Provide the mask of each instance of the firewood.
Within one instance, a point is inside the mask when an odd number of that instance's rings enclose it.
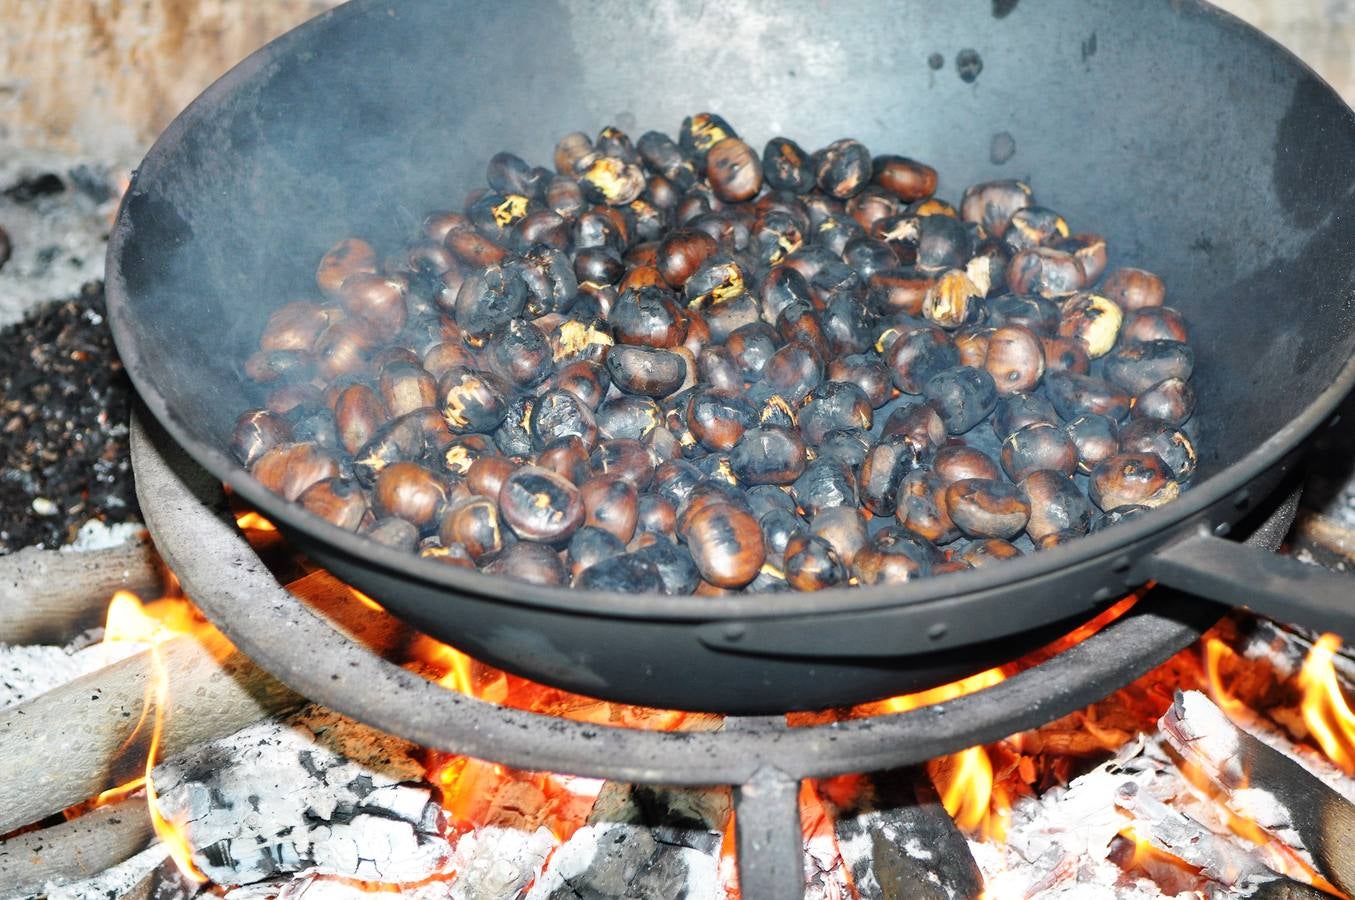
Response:
[[[40,892],[47,884],[61,884],[91,877],[130,858],[145,848],[154,835],[144,794],[131,797],[93,810],[76,818],[48,828],[24,833],[0,844],[0,896],[11,897]]]
[[[527,900],[583,900],[600,897],[712,897],[718,894],[717,872],[723,829],[728,823],[731,800],[727,789],[673,789],[608,782],[599,794],[588,822],[553,853],[548,864],[527,895]]]
[[[1355,805],[1287,756],[1233,725],[1204,695],[1194,690],[1178,694],[1175,702],[1159,722],[1166,739],[1183,758],[1198,766],[1223,793],[1225,802],[1234,813],[1251,820],[1298,851],[1309,854],[1316,871],[1347,894],[1355,890]]]
[[[845,799],[828,791],[839,847],[861,900],[950,900],[979,897],[983,889],[983,880],[966,841],[940,802],[925,772],[916,767],[879,773],[853,780],[854,791]]]
[[[182,828],[194,852],[193,861],[210,880],[227,885],[249,884],[290,872],[310,871],[384,883],[416,882],[444,872],[453,850],[444,835],[442,815],[415,746],[322,708],[309,706],[290,719],[264,721],[199,747],[154,768],[160,814]]]
[[[170,677],[171,705],[161,740],[160,757],[167,760],[201,743],[227,735],[271,715],[298,707],[302,700],[217,636],[182,635],[0,712],[0,834],[33,822],[142,775],[151,733],[150,717],[142,718],[148,688],[156,677],[156,653]]]
[[[162,563],[149,541],[140,540],[107,549],[80,551],[56,551],[28,548],[0,558],[0,643],[19,644],[53,643],[61,645],[84,630],[102,623],[111,596],[118,590],[127,590],[149,599],[159,596],[163,587]]]

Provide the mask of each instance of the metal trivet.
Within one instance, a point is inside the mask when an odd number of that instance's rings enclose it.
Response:
[[[278,584],[234,524],[222,488],[153,422],[138,413],[131,424],[132,457],[143,515],[159,551],[194,602],[237,647],[296,692],[366,724],[430,748],[496,762],[515,768],[666,786],[733,785],[740,889],[747,900],[782,900],[803,895],[803,841],[798,803],[800,781],[849,773],[868,773],[909,766],[1044,724],[1106,697],[1193,643],[1225,610],[1196,601],[1179,603],[1177,592],[1154,588],[1124,616],[1081,643],[998,684],[951,701],[906,712],[805,727],[789,727],[783,717],[727,717],[722,732],[660,732],[584,723],[491,704],[439,686],[386,660],[351,639]],[[1293,515],[1296,493],[1248,540],[1274,550]]]

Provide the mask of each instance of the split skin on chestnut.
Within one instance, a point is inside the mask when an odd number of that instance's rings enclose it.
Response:
[[[677,138],[651,131],[634,140],[616,128],[561,138],[550,170],[500,152],[458,209],[432,212],[404,247],[377,249],[358,237],[340,239],[318,264],[312,297],[280,299],[242,371],[267,394],[261,406],[240,413],[231,439],[234,454],[264,486],[336,526],[448,565],[544,584],[623,592],[716,595],[897,583],[1038,553],[1175,499],[1196,471],[1194,363],[1188,328],[1160,277],[1138,266],[1110,269],[1107,242],[1038,203],[1032,186],[1013,180],[971,185],[954,205],[936,196],[937,170],[903,155],[877,156],[847,137],[811,153],[788,137],[772,137],[760,153],[718,115],[702,112],[683,121]]]

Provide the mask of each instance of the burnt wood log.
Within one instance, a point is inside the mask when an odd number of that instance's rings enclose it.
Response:
[[[154,834],[144,795],[137,795],[96,809],[69,821],[41,830],[23,833],[0,844],[0,897],[12,897],[38,893],[48,884],[62,884],[92,877],[115,865],[122,863],[147,847]]]
[[[907,768],[865,776],[847,805],[839,806],[831,796],[825,798],[833,814],[838,844],[860,900],[954,900],[979,897],[983,890],[983,878],[966,841],[938,799],[930,780],[920,768]]]
[[[112,548],[83,551],[57,551],[28,548],[0,557],[0,644],[62,644],[87,629],[102,624],[111,596],[118,590],[128,590],[148,600],[160,596],[164,585],[163,567],[150,541],[136,540]]]
[[[727,788],[675,789],[607,782],[600,793],[587,822],[550,856],[550,861],[527,895],[528,900],[600,900],[617,897],[708,897],[718,895],[718,866],[723,828],[727,826],[732,802]]]
[[[261,719],[299,707],[303,699],[269,676],[217,635],[199,637],[183,635],[0,712],[0,834],[34,822],[143,774],[151,731],[149,715],[142,717],[146,699],[157,675],[156,654],[169,677],[171,705],[161,738],[160,757],[167,760],[197,745],[230,734]]]
[[[1185,759],[1197,765],[1223,793],[1225,802],[1232,812],[1249,819],[1296,850],[1309,854],[1318,873],[1347,894],[1355,892],[1355,806],[1295,761],[1232,724],[1223,713],[1198,691],[1178,693],[1175,701],[1159,722],[1168,743]]]
[[[154,768],[159,813],[182,828],[193,850],[194,864],[215,883],[229,886],[248,884],[304,870],[375,882],[413,883],[444,872],[453,852],[444,835],[443,818],[415,746],[322,708],[309,706],[292,718],[262,722],[201,746]]]

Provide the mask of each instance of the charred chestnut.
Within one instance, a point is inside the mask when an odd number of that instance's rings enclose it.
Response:
[[[234,455],[247,469],[267,452],[292,440],[292,428],[282,416],[269,411],[256,409],[247,411],[238,417],[234,426],[230,443]]]
[[[601,529],[614,535],[623,543],[628,542],[634,534],[638,517],[638,491],[632,482],[618,475],[598,475],[580,485],[580,495],[586,511],[585,524]]]
[[[959,356],[952,341],[939,328],[929,327],[915,330],[895,340],[889,349],[888,360],[895,386],[905,393],[921,394],[932,377],[959,364]]]
[[[919,467],[905,476],[898,489],[895,515],[899,526],[917,537],[937,545],[945,544],[955,540],[961,535],[949,513],[946,498],[949,483],[933,470]]]
[[[460,367],[448,371],[439,382],[437,391],[438,405],[451,431],[456,434],[487,433],[496,430],[508,413],[507,390],[491,376]]]
[[[1101,509],[1108,511],[1126,505],[1157,507],[1176,498],[1180,491],[1180,485],[1163,459],[1155,453],[1132,452],[1118,454],[1105,460],[1094,468],[1090,475],[1090,497]]]
[[[809,155],[793,140],[777,137],[766,143],[762,157],[762,171],[765,182],[773,189],[791,191],[801,195],[814,188],[817,174],[811,167]]]
[[[545,392],[537,400],[529,428],[534,446],[539,449],[564,437],[575,436],[581,440],[586,450],[590,451],[596,444],[598,432],[593,413],[576,395],[566,390],[554,389]]]
[[[1051,372],[1046,374],[1045,381],[1046,392],[1059,415],[1067,422],[1087,414],[1105,415],[1117,421],[1123,420],[1128,414],[1130,406],[1130,395],[1104,379],[1067,372]]]
[[[811,518],[826,509],[838,506],[854,506],[858,505],[857,481],[851,468],[839,460],[820,458],[812,461],[790,487],[799,507]]]
[[[873,161],[866,147],[858,141],[841,138],[814,154],[816,181],[820,189],[831,197],[845,199],[859,192],[869,183],[873,173]]]
[[[788,540],[784,554],[784,570],[787,582],[794,588],[801,591],[815,591],[844,584],[849,577],[849,572],[840,555],[828,541],[816,535],[796,534]]]
[[[952,520],[965,535],[975,538],[997,538],[1008,539],[1017,535],[1024,529],[1030,517],[1031,507],[1019,488],[1007,482],[985,479],[968,479],[953,483],[946,489],[945,502],[947,511]]]
[[[606,557],[583,571],[574,579],[574,586],[579,589],[604,591],[634,595],[662,592],[663,582],[655,563],[639,554],[624,554]]]
[[[804,472],[807,462],[806,447],[799,434],[788,429],[775,427],[760,427],[745,430],[731,451],[730,464],[733,472],[741,483],[753,485],[791,484]]]
[[[688,366],[683,357],[673,351],[637,346],[615,346],[606,356],[606,369],[613,383],[623,392],[657,398],[666,397],[679,389],[688,376]]]
[[[1119,451],[1119,430],[1115,420],[1105,415],[1089,414],[1076,417],[1064,425],[1064,431],[1073,442],[1077,450],[1078,458],[1078,471],[1084,474],[1090,473],[1097,465]]]
[[[1193,442],[1183,431],[1168,422],[1153,418],[1135,418],[1120,431],[1120,450],[1129,453],[1155,453],[1165,462],[1178,482],[1186,483],[1195,472],[1198,458]]]
[[[928,379],[923,388],[923,394],[937,410],[950,434],[963,434],[985,419],[995,409],[998,395],[993,379],[985,370],[956,366],[938,372]]]
[[[1005,235],[1012,217],[1020,210],[1033,205],[1033,195],[1030,187],[1019,181],[1007,180],[976,184],[966,189],[961,202],[961,216],[965,222],[977,224],[986,236],[1001,238]]]
[[[316,273],[316,283],[323,292],[332,296],[338,296],[342,285],[347,278],[360,273],[375,273],[377,269],[377,256],[371,245],[361,239],[351,238],[337,243],[323,256]]]
[[[1042,396],[1022,393],[1014,393],[1000,398],[993,417],[992,424],[994,434],[1001,441],[1020,428],[1038,422],[1058,424],[1060,420],[1058,415],[1051,403]]]
[[[1164,380],[1137,395],[1132,402],[1132,411],[1135,418],[1148,417],[1160,419],[1178,427],[1185,424],[1192,417],[1196,403],[1195,391],[1187,381],[1178,377],[1171,377]]]
[[[457,502],[446,511],[441,520],[438,533],[443,545],[461,544],[477,564],[487,561],[500,553],[511,540],[502,525],[497,503],[489,498],[478,496]]]
[[[518,537],[526,540],[562,546],[584,521],[585,515],[584,503],[577,488],[567,480],[554,472],[534,466],[525,466],[512,473],[504,482],[499,495],[499,505],[504,520]]]
[[[1060,336],[1079,340],[1085,347],[1090,358],[1095,359],[1108,354],[1115,345],[1123,319],[1123,314],[1119,306],[1106,297],[1092,293],[1080,293],[1064,302],[1061,309],[1062,317],[1058,332]]]
[[[1130,393],[1137,394],[1147,390],[1165,379],[1173,377],[1188,380],[1193,373],[1194,361],[1194,351],[1185,343],[1166,340],[1155,340],[1127,344],[1115,350],[1105,358],[1104,369],[1106,378]]]
[[[1041,246],[1020,251],[1011,258],[1006,273],[1007,284],[1011,290],[1023,295],[1037,294],[1046,298],[1062,298],[1073,294],[1082,289],[1086,281],[1085,273],[1076,257],[1065,251]]]
[[[517,543],[509,546],[484,568],[485,573],[540,585],[555,586],[567,584],[569,579],[564,566],[555,552],[547,546],[531,543]]]
[[[1044,423],[1034,423],[1016,430],[1003,443],[1001,453],[1002,467],[1012,481],[1019,481],[1036,470],[1054,470],[1066,475],[1071,475],[1077,470],[1079,457],[1077,447],[1062,429],[1052,424]]]
[[[904,584],[932,572],[932,553],[902,529],[883,529],[874,534],[852,562],[852,569],[862,584]]]
[[[923,454],[922,448],[912,437],[904,434],[885,435],[867,451],[860,464],[858,483],[859,497],[864,506],[875,515],[886,517],[893,515],[899,499],[899,485],[907,475],[920,466]]]

